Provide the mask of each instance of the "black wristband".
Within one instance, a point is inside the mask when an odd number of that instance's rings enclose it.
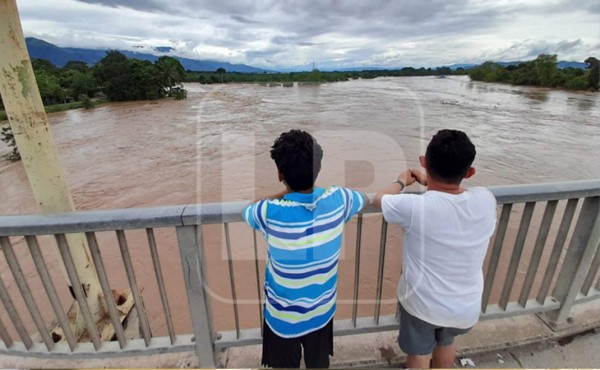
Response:
[[[391,183],[397,183],[401,185],[400,193],[406,186],[405,183],[398,179],[397,179]]]

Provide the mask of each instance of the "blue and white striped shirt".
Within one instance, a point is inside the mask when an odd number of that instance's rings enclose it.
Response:
[[[266,323],[277,335],[287,338],[299,337],[322,328],[333,318],[336,306],[338,261],[341,248],[343,225],[364,207],[365,199],[362,193],[341,187],[328,188],[315,188],[312,193],[288,193],[281,199],[259,201],[246,207],[243,212],[243,218],[252,227],[262,232],[268,244],[268,249],[265,278],[265,302],[264,315]]]

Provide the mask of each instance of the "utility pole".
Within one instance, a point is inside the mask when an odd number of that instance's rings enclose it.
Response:
[[[0,0],[0,92],[9,120],[33,194],[43,213],[57,213],[75,211],[74,204],[62,171],[51,135],[48,121],[39,91],[26,45],[15,0]],[[90,252],[83,234],[68,234],[67,240],[79,276],[85,291],[93,318],[96,323],[104,316],[102,293]],[[79,336],[84,329],[83,320],[79,314],[74,333]]]

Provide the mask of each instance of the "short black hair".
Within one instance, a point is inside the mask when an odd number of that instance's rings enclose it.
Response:
[[[299,130],[291,130],[281,134],[275,141],[271,149],[271,158],[275,161],[277,168],[283,175],[288,186],[295,191],[302,191],[311,189],[314,185],[316,179],[320,171],[323,152],[321,147],[313,137],[307,132]]]
[[[454,184],[460,183],[467,173],[473,162],[476,155],[476,148],[464,132],[457,130],[444,129],[438,131],[433,137],[427,147],[426,153],[425,157],[429,174],[437,180],[446,183]]]

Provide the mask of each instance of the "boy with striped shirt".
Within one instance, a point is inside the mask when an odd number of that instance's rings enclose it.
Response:
[[[268,245],[265,279],[265,295],[263,337],[262,366],[279,368],[299,368],[303,348],[306,368],[329,368],[329,355],[333,355],[333,318],[336,308],[337,284],[337,271],[344,224],[368,204],[368,198],[362,193],[336,186],[325,188],[313,186],[320,170],[323,153],[322,148],[311,135],[304,131],[292,130],[281,135],[272,146],[271,156],[277,166],[279,179],[287,188],[282,192],[247,206],[243,212],[243,218],[251,227],[262,232]]]

